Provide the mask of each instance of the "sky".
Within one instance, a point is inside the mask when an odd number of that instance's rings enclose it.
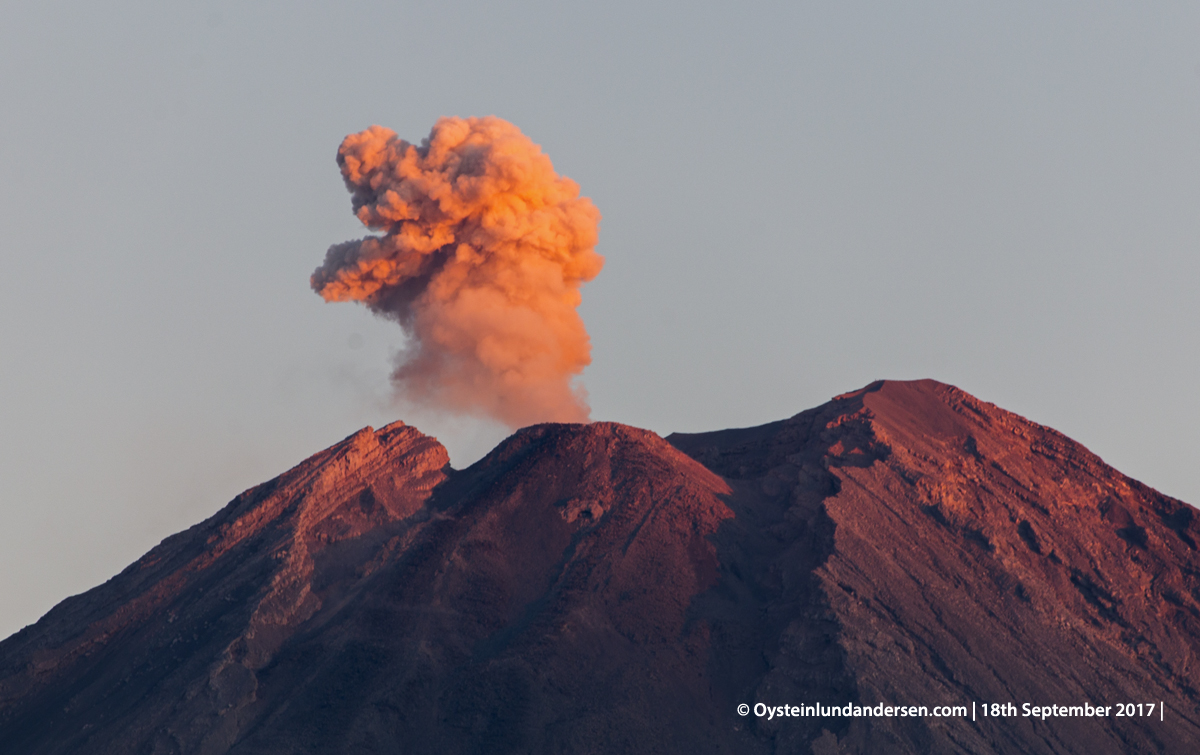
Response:
[[[501,426],[394,403],[387,378],[405,336],[355,303],[325,303],[308,284],[330,245],[362,236],[334,158],[342,137],[378,123],[417,143],[441,116],[500,116],[524,131],[599,209],[603,272],[584,287],[580,312],[592,339],[592,364],[583,374],[593,417],[669,433],[754,425],[787,417],[877,379],[936,378],[1069,435],[1122,471],[1170,495],[1200,504],[1196,462],[1200,398],[1200,6],[1194,3],[530,2],[71,2],[11,5],[0,28],[0,580],[0,637],[31,623],[59,601],[107,580],[167,536],[209,517],[235,496],[361,428],[401,419],[441,439],[461,469],[509,432]]]

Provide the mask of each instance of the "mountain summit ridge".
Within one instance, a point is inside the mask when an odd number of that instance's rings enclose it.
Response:
[[[169,538],[107,583],[61,603],[38,622],[0,643],[0,753],[587,752],[1056,752],[1177,751],[1200,744],[1200,674],[1191,663],[1200,647],[1200,530],[1192,508],[1120,474],[1068,437],[935,381],[878,381],[787,419],[750,428],[667,436],[615,423],[537,425],[520,430],[467,470],[453,470],[440,443],[401,423],[360,431],[272,480],[243,493],[210,519]],[[987,702],[1109,704],[1165,701],[1164,719],[763,718],[737,715],[736,705],[958,705]]]

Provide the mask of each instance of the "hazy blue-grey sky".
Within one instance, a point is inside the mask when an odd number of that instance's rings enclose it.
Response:
[[[1200,503],[1196,466],[1200,360],[1200,6],[1194,3],[682,3],[222,2],[177,4],[121,1],[11,4],[0,27],[0,346],[0,637],[35,620],[56,602],[105,580],[165,537],[212,514],[232,497],[360,428],[402,418],[443,440],[462,467],[506,433],[388,405],[389,358],[403,342],[399,330],[352,304],[324,304],[307,283],[329,245],[362,235],[333,159],[342,136],[378,122],[417,142],[441,115],[498,115],[521,127],[599,207],[605,271],[582,291],[595,362],[584,375],[595,417],[670,432],[752,425],[785,417],[879,378],[936,378],[1073,436],[1119,469],[1173,496]]]

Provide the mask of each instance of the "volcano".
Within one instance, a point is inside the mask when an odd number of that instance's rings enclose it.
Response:
[[[212,518],[168,539],[105,584],[60,603],[38,622],[0,643],[0,753],[791,753],[1088,753],[1200,751],[1200,528],[1192,507],[1128,478],[1059,433],[935,381],[881,381],[784,420],[757,427],[667,436],[613,423],[537,425],[518,431],[472,467],[454,471],[438,442],[401,423],[363,430],[235,499]]]

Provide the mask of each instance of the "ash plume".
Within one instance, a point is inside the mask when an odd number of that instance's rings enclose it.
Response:
[[[377,314],[399,322],[410,340],[392,377],[402,398],[455,414],[483,414],[515,428],[541,421],[583,422],[590,416],[584,392],[570,383],[590,361],[590,341],[579,315],[580,287],[599,273],[604,259],[595,252],[600,214],[572,180],[557,175],[548,156],[513,125],[497,117],[440,119],[419,146],[397,138],[395,132],[377,125],[343,139],[337,157],[357,217],[369,228],[384,234],[333,245],[311,279],[312,288],[327,301],[360,301]]]

